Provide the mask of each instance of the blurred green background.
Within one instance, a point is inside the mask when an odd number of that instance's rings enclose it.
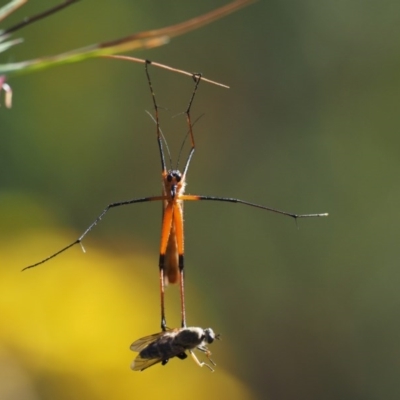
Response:
[[[161,204],[152,203],[114,209],[84,241],[86,255],[77,247],[34,270],[20,273],[21,268],[41,259],[76,239],[108,203],[160,193],[160,165],[155,126],[144,110],[153,110],[143,66],[122,61],[97,59],[10,79],[14,94],[13,109],[0,108],[0,251],[0,398],[5,399],[123,399],[160,397],[178,399],[399,399],[400,391],[398,207],[400,203],[399,117],[400,91],[400,3],[396,1],[261,1],[212,24],[173,40],[168,46],[131,54],[197,73],[232,86],[228,91],[202,82],[193,109],[193,118],[206,114],[195,124],[196,150],[188,176],[187,193],[236,197],[296,213],[330,212],[328,219],[300,220],[297,228],[292,219],[239,205],[202,202],[185,203],[188,325],[211,327],[224,339],[210,346],[218,369],[212,374],[189,361],[172,360],[165,368],[159,365],[139,374],[128,369],[135,354],[128,350],[134,339],[159,331],[158,256]],[[26,42],[1,55],[3,63],[48,55],[137,32],[177,23],[227,3],[220,1],[108,1],[87,0],[19,32]],[[183,114],[193,86],[190,78],[154,68],[150,71],[161,112],[161,124],[175,162],[187,128]],[[169,326],[179,326],[179,291],[174,285],[167,290],[167,318]],[[58,2],[33,0],[6,21],[5,27]]]

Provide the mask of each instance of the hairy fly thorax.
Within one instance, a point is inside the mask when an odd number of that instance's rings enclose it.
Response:
[[[176,344],[181,346],[185,348],[186,350],[194,347],[195,346],[206,346],[206,344],[211,344],[217,338],[219,338],[219,335],[216,335],[212,329],[210,328],[203,329],[199,327],[190,327],[185,329],[181,329],[179,333],[176,336],[175,340]]]
[[[176,204],[181,210],[181,216],[183,213],[183,201],[178,198],[184,194],[186,183],[184,177],[179,170],[170,170],[163,173],[163,194],[165,197],[163,204],[163,218],[168,206],[171,208],[172,215],[171,222],[174,221],[174,209],[173,204]],[[177,283],[179,279],[179,252],[177,246],[176,223],[170,223],[168,242],[165,255],[164,278],[165,286],[169,283]]]

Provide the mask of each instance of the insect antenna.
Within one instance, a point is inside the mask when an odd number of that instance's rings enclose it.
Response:
[[[170,167],[172,170],[172,159],[168,144],[168,143],[161,129],[162,128],[159,128],[159,132],[163,142],[166,148],[168,154]],[[146,109],[146,112],[150,117],[153,121],[153,122],[157,124],[157,122],[153,115],[148,111]]]
[[[178,156],[176,168],[177,169],[179,170],[179,164],[182,152],[185,144],[190,134],[190,130],[189,129],[186,133],[181,145]],[[206,114],[202,114],[194,121],[192,127],[196,126],[194,125]],[[184,113],[181,113],[177,115],[180,115]]]

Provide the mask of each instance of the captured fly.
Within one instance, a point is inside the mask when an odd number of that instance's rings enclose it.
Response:
[[[219,334],[216,335],[211,328],[203,329],[199,327],[187,327],[183,328],[177,328],[160,332],[137,340],[130,346],[130,350],[140,352],[131,365],[132,370],[138,371],[142,371],[151,366],[160,362],[164,365],[173,357],[177,357],[183,360],[187,357],[186,351],[189,351],[195,362],[201,367],[206,366],[212,371],[214,371],[210,365],[204,362],[200,362],[192,350],[197,349],[205,353],[211,364],[214,366],[217,365],[210,359],[211,353],[207,348],[207,344],[211,344],[215,339],[219,339]]]

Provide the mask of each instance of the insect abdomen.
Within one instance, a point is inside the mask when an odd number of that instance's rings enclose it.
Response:
[[[169,283],[174,284],[178,282],[179,276],[179,257],[178,253],[177,242],[174,225],[172,225],[168,241],[165,257],[165,273],[164,277],[166,286]]]
[[[181,351],[177,351],[173,345],[173,340],[167,336],[157,341],[152,343],[140,352],[140,357],[147,359],[156,359],[167,360],[173,357]]]

